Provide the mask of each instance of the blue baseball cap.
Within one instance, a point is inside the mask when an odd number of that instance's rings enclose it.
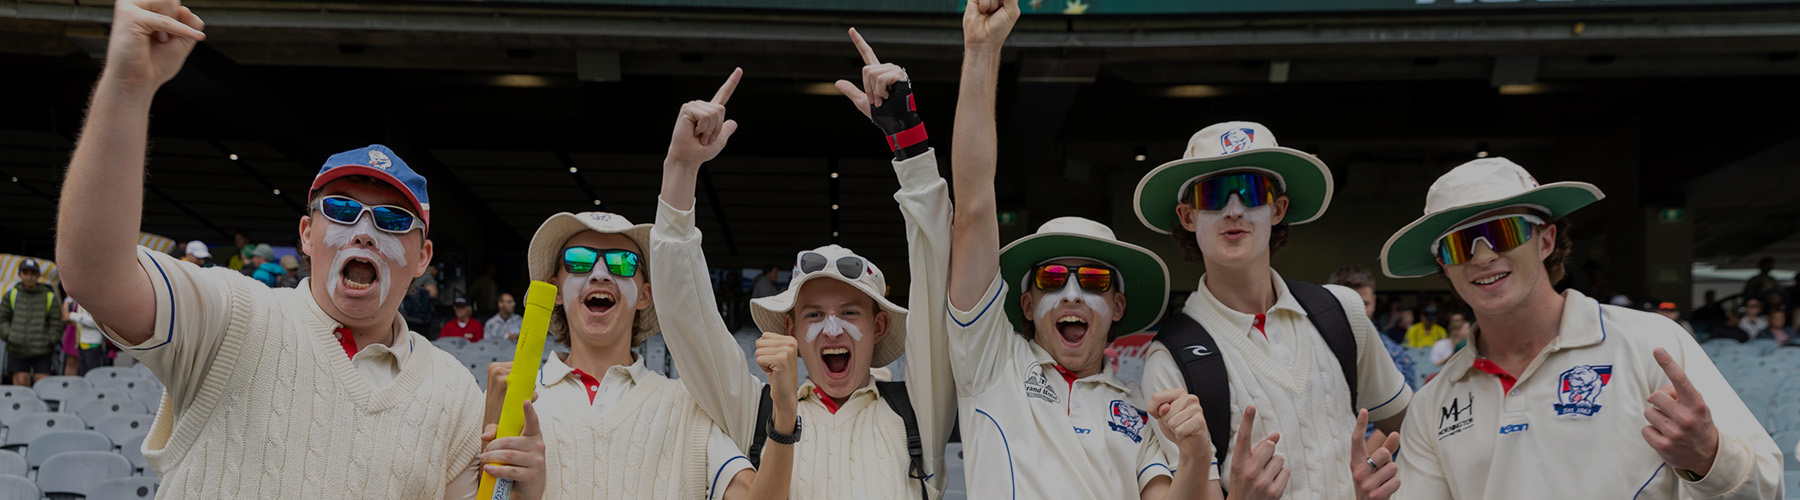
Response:
[[[330,182],[347,176],[360,175],[379,179],[403,193],[412,204],[413,209],[425,223],[427,234],[429,230],[430,213],[426,179],[412,169],[393,151],[386,146],[375,144],[366,147],[339,153],[328,158],[316,176],[309,191],[309,199],[322,187]]]

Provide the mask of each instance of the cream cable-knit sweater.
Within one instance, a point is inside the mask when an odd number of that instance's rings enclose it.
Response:
[[[872,384],[855,392],[834,415],[810,395],[800,402],[797,413],[803,420],[803,432],[800,441],[794,445],[794,469],[789,498],[797,500],[886,499],[904,500],[921,498],[919,481],[906,477],[908,465],[904,421],[881,400]],[[805,381],[800,390],[811,392],[812,384]]]
[[[640,378],[620,402],[602,415],[581,400],[544,401],[538,412],[546,446],[547,480],[545,499],[701,499],[707,497],[706,445],[712,424],[682,386],[660,376]]]
[[[222,341],[193,402],[177,411],[165,396],[145,442],[144,456],[161,475],[160,498],[293,498],[297,499],[370,498],[443,499],[446,485],[469,465],[478,451],[482,398],[464,366],[414,333],[413,351],[392,384],[375,392],[355,369],[332,334],[333,326],[303,290],[270,290],[251,280],[227,280],[230,317]]]

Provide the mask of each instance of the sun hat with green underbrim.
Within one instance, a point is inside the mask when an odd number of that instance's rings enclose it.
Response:
[[[1274,176],[1290,201],[1285,220],[1291,225],[1305,224],[1323,215],[1328,207],[1334,190],[1334,181],[1328,167],[1313,155],[1291,148],[1279,147],[1272,133],[1262,124],[1251,122],[1224,122],[1204,128],[1190,138],[1183,158],[1163,164],[1145,175],[1135,190],[1134,205],[1138,218],[1146,227],[1168,235],[1178,223],[1175,206],[1194,181],[1215,173],[1240,170],[1257,171]]]
[[[1424,215],[1401,229],[1386,242],[1380,255],[1383,271],[1388,277],[1409,278],[1426,276],[1439,271],[1437,258],[1431,250],[1433,243],[1452,229],[1475,217],[1502,208],[1527,207],[1547,215],[1549,220],[1562,217],[1606,197],[1596,186],[1583,182],[1559,182],[1541,185],[1522,167],[1506,159],[1497,157],[1479,159],[1460,165],[1437,179],[1428,191]]]
[[[1127,297],[1125,316],[1113,324],[1108,340],[1143,331],[1158,322],[1166,307],[1169,293],[1167,266],[1156,254],[1144,248],[1120,241],[1109,227],[1092,220],[1078,217],[1060,217],[1046,222],[1034,234],[1016,240],[1002,249],[999,259],[1001,276],[1009,286],[1004,308],[1016,331],[1022,332],[1027,319],[1020,306],[1020,297],[1028,283],[1025,279],[1034,267],[1048,261],[1065,258],[1080,258],[1096,260],[1117,270],[1117,284]]]

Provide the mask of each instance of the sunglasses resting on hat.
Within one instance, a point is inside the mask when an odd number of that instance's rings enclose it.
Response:
[[[423,221],[406,208],[392,205],[366,205],[355,199],[340,195],[332,195],[317,198],[309,209],[317,210],[327,219],[340,224],[352,225],[358,222],[364,213],[370,214],[375,228],[388,233],[403,234],[417,228],[425,227]]]
[[[1452,229],[1433,243],[1432,252],[1443,265],[1458,265],[1472,260],[1477,243],[1486,242],[1491,249],[1497,253],[1509,251],[1531,240],[1537,226],[1541,226],[1546,223],[1538,216],[1523,214],[1511,214],[1490,217],[1467,223]]]
[[[602,260],[608,272],[617,277],[628,278],[637,274],[641,264],[641,256],[635,252],[623,249],[604,249],[582,246],[574,246],[563,250],[562,265],[569,274],[586,274],[592,272]]]
[[[1196,210],[1211,211],[1223,210],[1229,203],[1231,196],[1237,195],[1247,209],[1274,203],[1278,184],[1272,176],[1257,172],[1238,172],[1213,175],[1191,183],[1193,205]]]
[[[1037,290],[1046,291],[1059,290],[1067,286],[1070,276],[1074,276],[1079,286],[1085,290],[1100,293],[1113,289],[1116,273],[1113,269],[1099,266],[1069,266],[1061,264],[1044,264],[1034,268],[1031,274],[1033,285]]]
[[[846,255],[838,257],[835,261],[816,251],[807,250],[798,253],[796,258],[795,275],[806,275],[824,270],[829,264],[833,264],[838,274],[846,279],[854,281],[860,279],[865,274],[873,274],[872,266],[862,257],[855,255]]]

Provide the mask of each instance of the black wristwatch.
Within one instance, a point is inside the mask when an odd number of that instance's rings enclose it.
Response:
[[[766,422],[766,434],[769,439],[779,444],[792,445],[800,440],[802,433],[802,420],[800,416],[796,414],[793,429],[792,435],[784,435],[777,431],[774,425],[773,416]]]

